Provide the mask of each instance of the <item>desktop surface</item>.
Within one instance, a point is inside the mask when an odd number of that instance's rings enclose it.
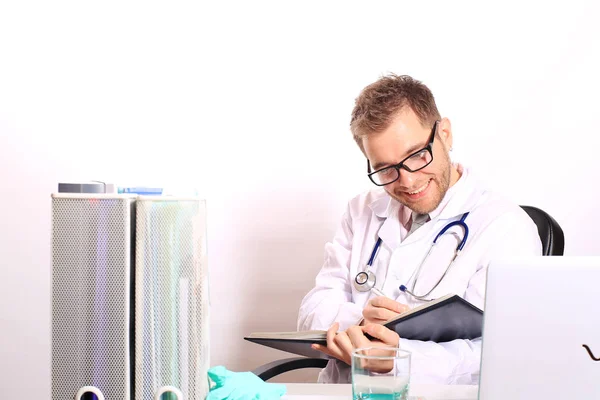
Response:
[[[330,384],[308,383],[291,383],[286,385],[287,391],[281,400],[347,400],[352,398],[352,388],[351,384]],[[471,385],[444,385],[422,384],[412,384],[410,391],[410,399],[437,400],[477,400],[477,386]]]

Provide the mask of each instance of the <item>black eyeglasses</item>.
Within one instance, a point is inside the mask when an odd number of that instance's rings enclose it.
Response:
[[[432,148],[439,121],[435,121],[430,137],[426,146],[423,148],[411,154],[403,160],[400,163],[371,172],[370,162],[367,158],[368,168],[368,176],[373,183],[378,186],[384,186],[392,183],[399,179],[400,175],[400,169],[402,168],[409,172],[415,172],[424,168],[432,162],[433,160]]]

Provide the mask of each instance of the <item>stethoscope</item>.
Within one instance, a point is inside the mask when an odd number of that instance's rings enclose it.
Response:
[[[463,214],[460,220],[454,221],[448,224],[436,235],[430,248],[418,267],[410,278],[413,282],[410,290],[404,285],[400,285],[399,289],[416,299],[430,301],[426,299],[438,286],[447,274],[466,243],[470,229],[464,221],[470,212]],[[463,227],[464,235],[455,250],[455,254],[444,273],[433,287],[426,293],[422,295],[418,295],[413,292],[421,272],[422,267],[434,248],[439,238],[451,228],[455,226]],[[378,238],[364,271],[357,273],[353,283],[356,290],[362,292],[372,291],[379,296],[386,296],[379,289],[375,288],[376,280],[376,275],[371,269],[373,263],[375,259],[382,242],[381,238]]]

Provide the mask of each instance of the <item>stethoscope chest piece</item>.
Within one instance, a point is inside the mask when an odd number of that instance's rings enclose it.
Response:
[[[353,283],[356,290],[362,292],[366,292],[371,290],[375,286],[376,280],[376,275],[370,270],[360,272],[356,275]]]

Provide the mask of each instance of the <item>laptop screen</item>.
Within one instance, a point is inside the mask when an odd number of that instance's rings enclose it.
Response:
[[[597,382],[600,375],[600,313],[597,308],[600,301],[600,257],[544,257],[543,256],[491,262],[488,271],[485,306],[479,395],[481,400],[507,399],[600,398],[600,386]]]

